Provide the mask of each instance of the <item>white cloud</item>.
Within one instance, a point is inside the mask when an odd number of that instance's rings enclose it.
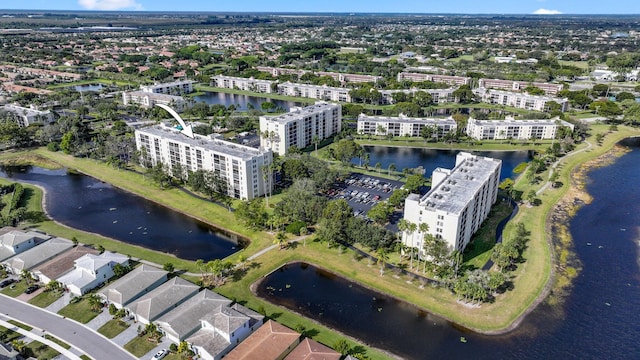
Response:
[[[562,12],[557,10],[553,10],[541,8],[533,12],[533,14],[542,15],[555,15],[562,14]]]
[[[78,4],[84,8],[88,10],[114,10],[129,9],[142,10],[142,5],[136,2],[136,0],[78,0]]]

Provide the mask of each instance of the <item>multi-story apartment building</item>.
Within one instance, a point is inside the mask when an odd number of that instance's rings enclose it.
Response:
[[[451,252],[455,250],[462,252],[488,215],[491,208],[497,198],[501,167],[501,160],[479,156],[464,152],[459,152],[456,158],[456,163],[453,169],[436,168],[432,174],[432,187],[427,194],[421,197],[416,194],[410,194],[405,201],[404,219],[415,224],[428,224],[428,233],[436,237],[445,240]],[[403,232],[402,237],[403,244],[418,249],[420,256],[424,257],[424,234],[418,231],[413,233]]]
[[[404,80],[408,80],[416,82],[431,81],[431,82],[444,83],[451,85],[471,85],[471,78],[469,77],[452,76],[448,75],[432,74],[422,73],[400,72],[397,76],[397,81],[400,82]]]
[[[257,66],[256,69],[262,72],[266,72],[271,74],[272,76],[277,77],[281,75],[288,75],[293,74],[299,76],[303,75],[309,71],[299,69],[281,68],[261,66]]]
[[[219,88],[236,89],[261,93],[272,93],[274,81],[266,80],[259,80],[252,78],[232,77],[230,76],[218,75],[211,78],[211,86],[217,87]]]
[[[310,98],[327,101],[346,102],[351,102],[350,89],[347,88],[331,87],[324,85],[315,85],[303,84],[286,82],[278,85],[278,90],[279,94],[289,96]]]
[[[529,86],[533,86],[539,88],[544,91],[546,95],[553,96],[557,95],[563,88],[562,84],[545,83],[537,82],[518,81],[482,78],[478,82],[478,87],[483,88],[504,90],[518,92],[522,91]]]
[[[143,162],[149,165],[164,164],[173,172],[179,165],[183,171],[192,171],[203,170],[212,171],[221,179],[225,181],[228,195],[235,198],[249,200],[263,195],[270,190],[272,185],[270,181],[265,181],[262,174],[262,168],[270,165],[272,161],[272,150],[262,148],[258,149],[214,138],[195,134],[193,138],[183,135],[181,131],[166,124],[162,124],[135,130],[136,148],[143,153]]]
[[[328,76],[342,83],[348,82],[355,83],[371,82],[375,83],[381,80],[383,78],[380,76],[367,75],[359,74],[354,74],[331,72],[316,72],[316,75],[321,76]]]
[[[484,102],[525,109],[529,110],[542,111],[548,110],[548,102],[554,102],[560,105],[560,110],[563,112],[568,109],[569,101],[565,98],[559,98],[544,96],[539,96],[529,95],[525,93],[517,93],[491,89],[479,88],[474,90],[474,93]]]
[[[380,135],[407,136],[417,137],[421,136],[421,132],[424,127],[430,127],[433,129],[432,134],[432,138],[441,138],[448,134],[456,131],[457,127],[456,121],[450,117],[445,119],[427,118],[415,118],[407,117],[402,115],[398,117],[369,116],[362,114],[358,116],[357,127],[357,133],[362,134]]]
[[[183,97],[179,96],[148,92],[140,91],[134,91],[130,92],[122,92],[122,97],[124,106],[131,104],[137,104],[144,108],[151,108],[158,104],[161,104],[173,107],[179,111],[182,111],[186,105],[186,102]]]
[[[144,92],[157,94],[178,95],[187,94],[193,92],[193,85],[194,81],[190,80],[184,80],[182,81],[176,81],[174,82],[140,86],[140,90]]]
[[[2,106],[2,110],[14,114],[18,125],[21,127],[26,127],[33,124],[45,124],[53,122],[54,120],[53,114],[49,110],[45,111],[41,111],[36,109],[23,107],[16,105],[10,104]]]
[[[260,122],[261,142],[261,147],[268,148],[280,155],[285,155],[292,146],[302,149],[308,146],[312,145],[315,137],[320,141],[341,132],[342,113],[340,104],[336,104],[319,102],[314,105],[303,108],[292,108],[290,112],[283,115],[273,116],[260,116]]]
[[[396,93],[415,94],[416,92],[423,91],[429,93],[432,97],[433,103],[440,104],[455,102],[458,102],[458,99],[454,96],[455,88],[441,89],[420,89],[414,88],[412,89],[386,90],[380,90],[381,97],[380,104],[394,104],[395,101],[392,95]]]
[[[559,128],[564,127],[574,130],[574,125],[558,118],[550,119],[520,120],[509,119],[503,120],[477,120],[469,117],[467,124],[467,135],[478,140],[511,139],[521,140],[538,139],[553,139],[555,138]]]

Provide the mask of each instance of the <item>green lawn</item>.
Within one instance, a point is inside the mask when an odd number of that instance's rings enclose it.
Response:
[[[34,328],[30,326],[22,323],[15,320],[8,320],[7,322],[12,324],[18,327],[27,331],[30,331]]]
[[[78,302],[69,304],[60,310],[58,314],[72,319],[84,324],[88,323],[90,321],[98,315],[99,313],[92,310],[90,307],[87,299],[83,299]]]
[[[70,349],[71,347],[70,345],[62,341],[55,337],[48,334],[45,334],[45,338],[57,344],[66,349]]]
[[[3,294],[12,297],[16,297],[22,294],[23,294],[27,287],[27,285],[25,281],[21,280],[20,281],[13,284],[5,288],[0,292]]]
[[[496,229],[499,223],[510,215],[512,208],[505,202],[498,198],[498,201],[491,210],[489,216],[482,226],[472,237],[472,241],[467,247],[464,254],[464,264],[477,268],[482,268],[491,257],[492,250],[496,242]]]
[[[61,297],[62,295],[61,293],[54,291],[44,291],[39,294],[28,301],[31,304],[43,308],[45,308],[50,305]]]
[[[114,338],[128,328],[129,324],[119,319],[112,319],[97,330],[101,334],[110,339]]]
[[[25,350],[26,355],[35,358],[39,360],[49,360],[57,357],[60,353],[46,345],[41,343],[37,341],[33,341],[26,345]]]
[[[124,348],[136,357],[140,357],[146,354],[152,350],[157,346],[157,343],[153,341],[150,341],[148,336],[137,336],[132,340],[123,346]]]
[[[8,329],[4,327],[0,326],[0,337],[2,337],[6,343],[10,343],[14,340],[18,339],[23,336],[17,332]]]

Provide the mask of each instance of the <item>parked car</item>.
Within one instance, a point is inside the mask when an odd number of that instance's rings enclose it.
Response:
[[[31,285],[23,292],[26,294],[30,294],[34,292],[39,289],[39,286],[37,285]]]
[[[169,351],[167,349],[163,349],[159,351],[150,359],[153,360],[157,360],[162,359],[168,355]]]
[[[10,285],[15,282],[17,280],[9,278],[11,279],[6,279],[1,282],[0,283],[0,288],[4,288],[9,285]]]

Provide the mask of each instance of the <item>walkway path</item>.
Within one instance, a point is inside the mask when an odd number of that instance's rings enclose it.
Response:
[[[572,156],[582,152],[590,150],[593,146],[592,144],[585,140],[585,141],[588,145],[587,147],[577,150],[565,155],[562,157],[558,159],[551,165],[547,181],[536,193],[536,195],[540,195],[541,194],[551,185],[551,181],[549,180],[551,177],[554,171],[560,163],[561,162]]]
[[[41,330],[39,331],[35,329],[28,331],[23,329],[4,320],[0,319],[0,325],[8,329],[18,333],[31,339],[34,341],[37,341],[46,345],[52,348],[69,359],[74,360],[80,360],[81,358],[77,355],[71,351],[66,349],[60,345],[44,337],[45,331]]]

